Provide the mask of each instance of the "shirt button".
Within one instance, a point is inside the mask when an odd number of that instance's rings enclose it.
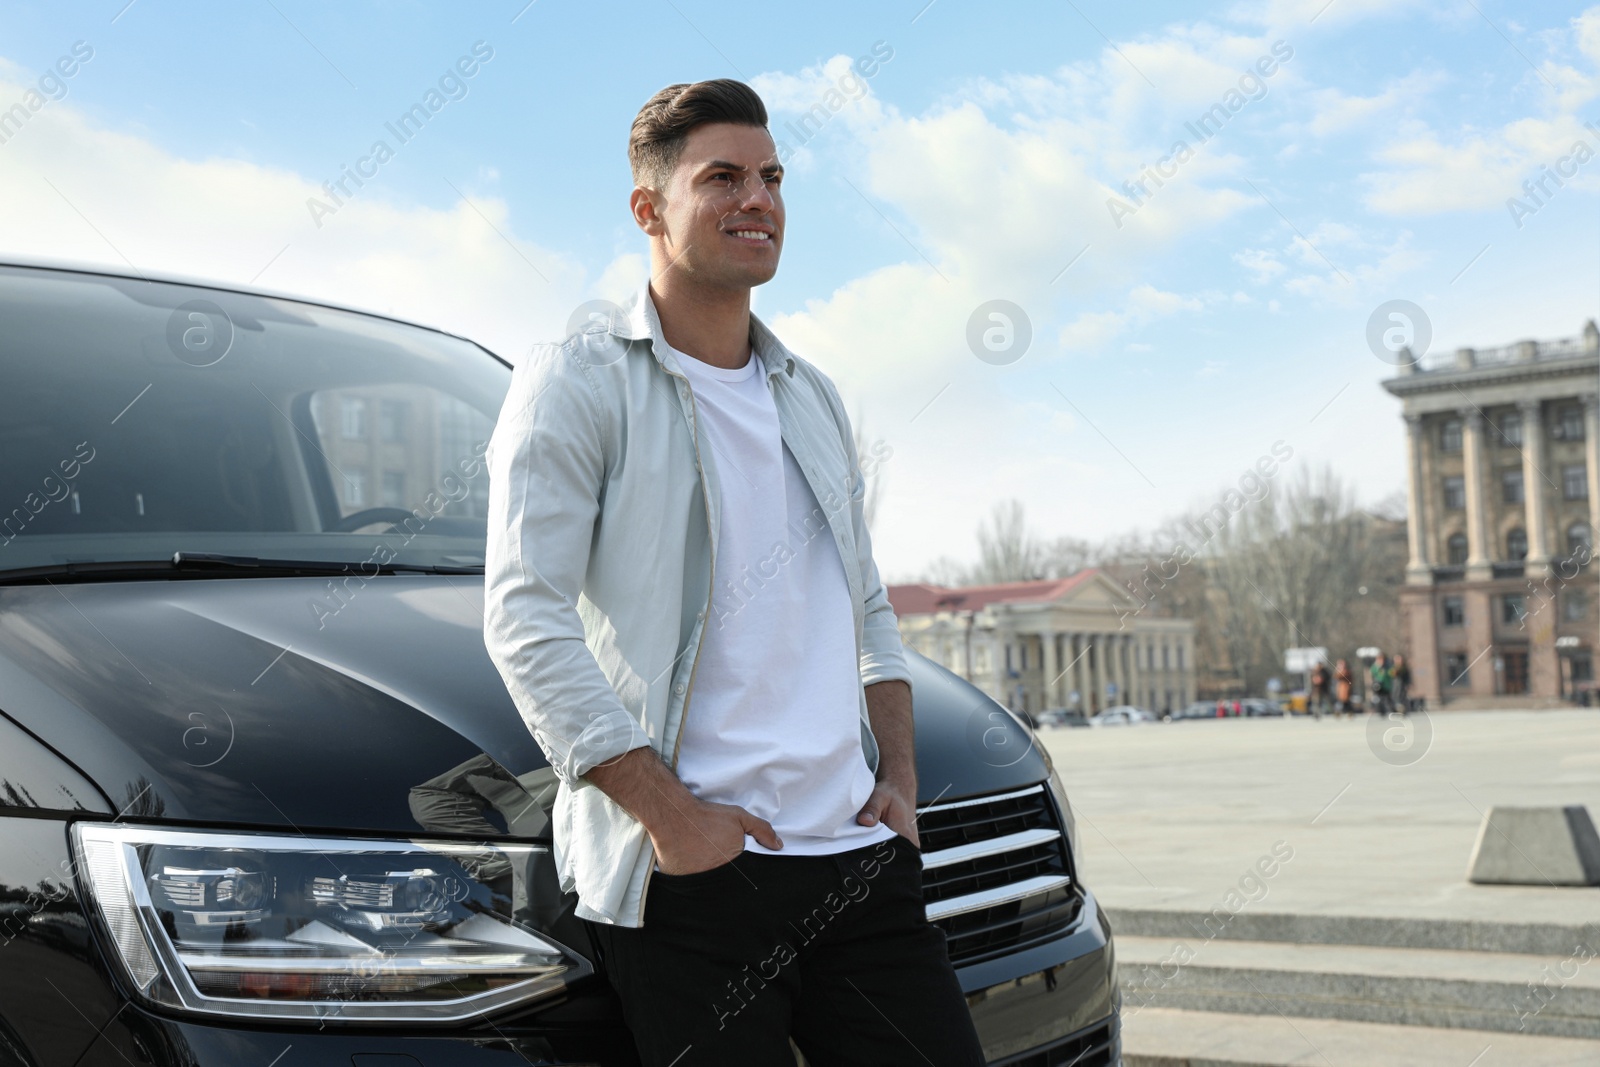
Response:
[[[674,686],[674,692],[678,695],[684,695],[686,688],[682,682]]]

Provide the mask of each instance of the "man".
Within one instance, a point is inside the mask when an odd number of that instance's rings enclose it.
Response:
[[[1314,666],[1310,675],[1310,704],[1316,720],[1320,721],[1326,708],[1330,701],[1331,674],[1325,661],[1319,660]]]
[[[1390,694],[1393,677],[1386,655],[1380,652],[1374,661],[1369,672],[1370,688],[1373,700],[1368,709],[1368,714],[1375,713],[1386,716],[1392,713]]]
[[[559,780],[553,831],[562,889],[575,890],[645,1064],[793,1064],[790,1035],[812,1065],[979,1064],[984,1060],[939,930],[927,922],[921,895],[910,684],[894,616],[875,566],[863,514],[864,481],[843,407],[830,380],[787,350],[750,311],[750,289],[774,277],[785,234],[782,175],[761,99],[738,81],[668,86],[643,105],[630,134],[633,220],[650,240],[652,276],[630,311],[534,352],[517,369],[488,453],[491,482],[485,633],[490,653]]]
[[[1413,674],[1402,653],[1394,657],[1391,673],[1392,708],[1402,716],[1409,712],[1411,703],[1410,688]]]
[[[1348,714],[1353,716],[1354,710],[1352,701],[1354,686],[1354,675],[1347,660],[1339,659],[1336,664],[1335,672],[1336,694],[1336,717],[1341,718]]]

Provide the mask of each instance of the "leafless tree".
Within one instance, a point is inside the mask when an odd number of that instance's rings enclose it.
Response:
[[[976,584],[992,584],[1036,579],[1044,574],[1044,548],[1028,527],[1023,504],[1019,500],[1011,499],[996,504],[987,518],[980,522],[977,532],[979,560],[972,577]]]
[[[1267,678],[1282,671],[1282,650],[1291,647],[1327,646],[1332,657],[1349,656],[1359,644],[1393,644],[1398,638],[1398,580],[1403,572],[1403,525],[1397,539],[1393,521],[1356,508],[1352,489],[1328,467],[1299,469],[1288,483],[1271,488],[1267,497],[1243,503],[1206,546],[1201,559],[1211,590],[1204,603],[1229,658],[1250,691],[1261,692]],[[1371,632],[1383,619],[1382,632]]]

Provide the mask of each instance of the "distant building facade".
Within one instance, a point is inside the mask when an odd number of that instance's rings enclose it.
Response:
[[[1591,319],[1581,336],[1552,342],[1527,341],[1497,349],[1468,349],[1406,365],[1383,386],[1402,401],[1407,430],[1408,562],[1401,601],[1416,691],[1432,700],[1504,696],[1565,697],[1593,682],[1600,601],[1600,567],[1593,562],[1595,532],[1600,526],[1600,333]]]
[[[487,516],[488,479],[485,471],[470,479],[460,476],[461,463],[479,464],[494,423],[465,402],[433,389],[410,385],[323,390],[310,398],[310,411],[322,454],[329,460],[342,515],[374,508],[396,508],[463,518]]]
[[[1050,708],[1070,708],[1093,714],[1113,705],[1132,703],[1158,713],[1179,708],[1195,700],[1194,623],[1140,612],[1140,604],[1105,573],[1090,568],[1063,579],[956,588],[922,584],[894,585],[887,590],[906,644],[965,678],[1009,708],[1034,714]]]

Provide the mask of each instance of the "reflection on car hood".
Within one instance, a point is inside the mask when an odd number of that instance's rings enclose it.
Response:
[[[0,709],[77,765],[127,818],[349,832],[546,835],[555,779],[484,650],[481,578],[398,575],[372,579],[334,594],[331,581],[310,578],[220,579],[0,587]],[[1027,731],[969,684],[912,654],[922,801],[972,795],[1041,780],[1049,770]]]

